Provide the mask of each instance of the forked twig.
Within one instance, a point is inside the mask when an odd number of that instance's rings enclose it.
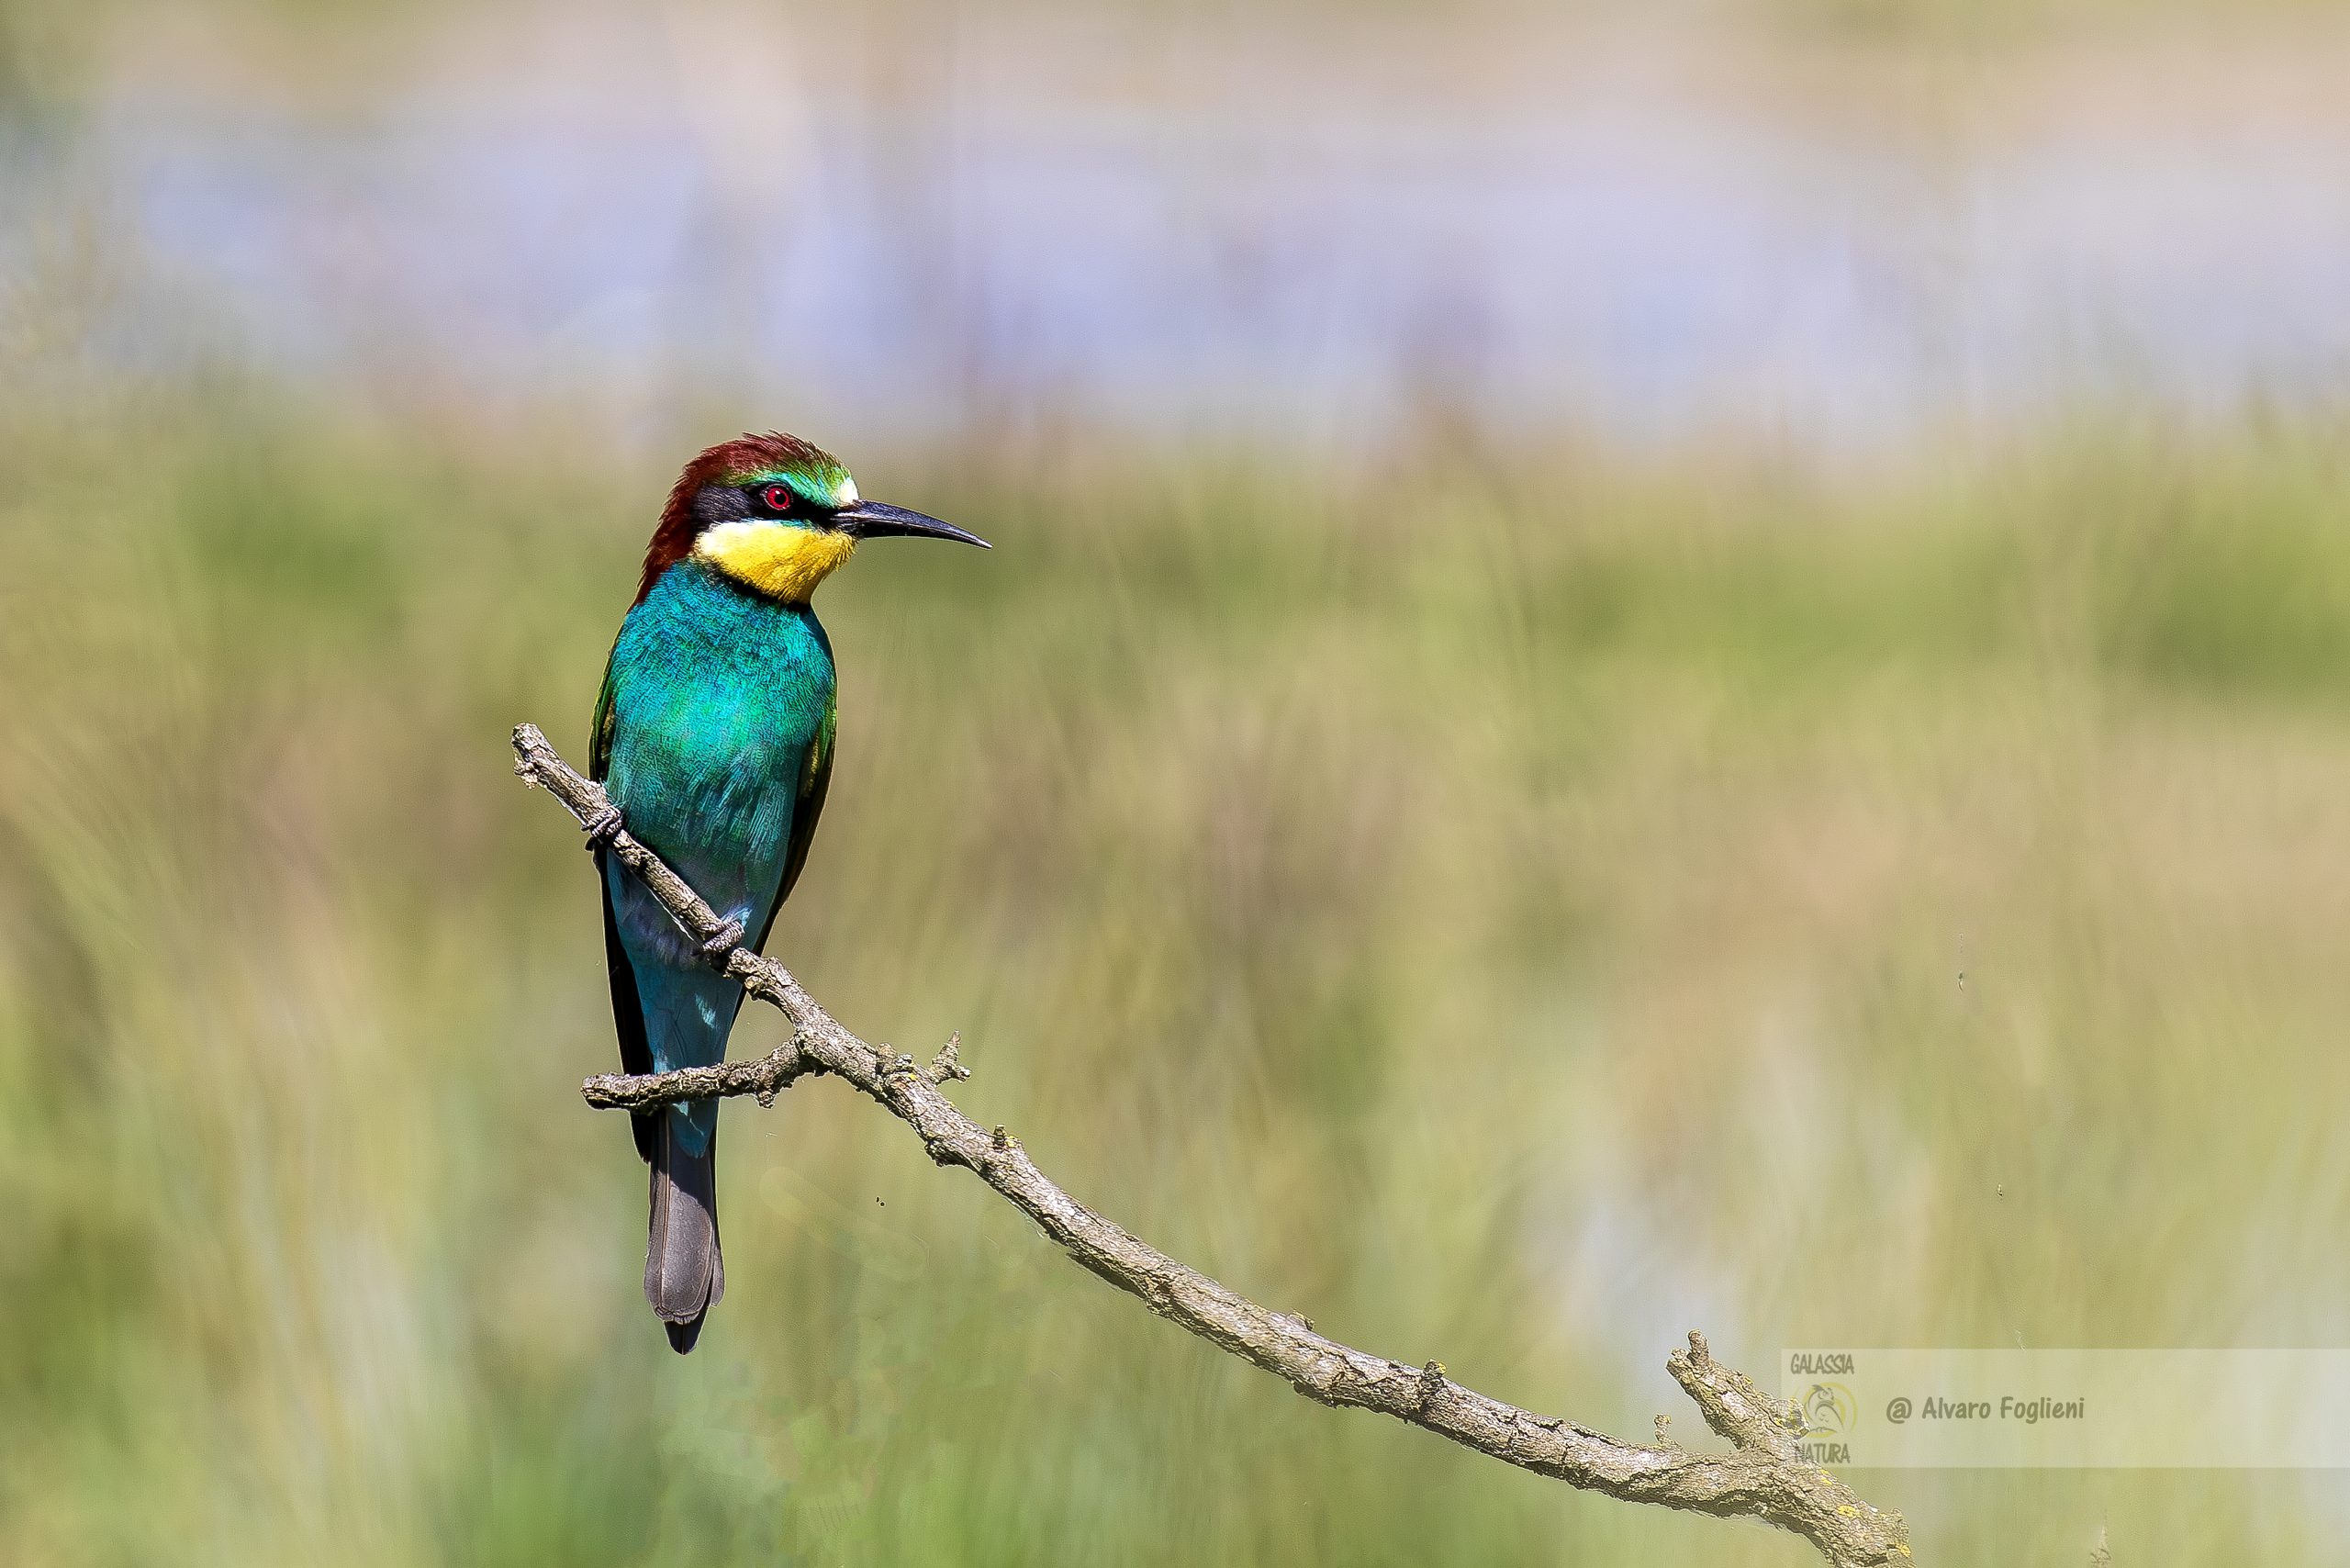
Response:
[[[845,1080],[912,1128],[935,1163],[967,1168],[1027,1215],[1078,1262],[1180,1326],[1283,1380],[1317,1403],[1380,1411],[1496,1459],[1615,1498],[1718,1517],[1755,1518],[1802,1536],[1837,1568],[1884,1568],[1911,1560],[1900,1515],[1877,1509],[1801,1456],[1802,1417],[1742,1374],[1714,1361],[1700,1333],[1667,1359],[1669,1371],[1732,1452],[1695,1453],[1663,1439],[1639,1446],[1496,1400],[1454,1383],[1437,1361],[1415,1367],[1356,1350],[1315,1332],[1304,1318],[1264,1307],[1165,1255],[1080,1204],[1039,1170],[1017,1139],[968,1120],[946,1097],[940,1085],[966,1075],[953,1040],[929,1068],[860,1040],[815,1002],[783,967],[737,944],[718,948],[712,963],[791,1021],[794,1036],[766,1058],[651,1076],[590,1078],[582,1088],[590,1105],[635,1111],[694,1098],[754,1095],[765,1103],[801,1076],[825,1072]],[[610,851],[650,889],[691,938],[705,944],[726,931],[711,908],[651,851],[623,830],[610,835]],[[610,809],[602,789],[568,767],[534,725],[514,731],[518,775],[548,790],[585,825]]]

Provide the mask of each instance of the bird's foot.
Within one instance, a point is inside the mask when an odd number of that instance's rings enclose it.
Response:
[[[731,953],[742,944],[744,936],[744,928],[741,921],[730,918],[724,922],[719,931],[700,945],[701,957],[713,967],[723,969]]]
[[[608,802],[583,823],[586,835],[586,847],[590,854],[608,847],[623,829],[623,815],[617,807]]]

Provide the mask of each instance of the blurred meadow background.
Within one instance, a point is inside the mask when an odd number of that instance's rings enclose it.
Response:
[[[2350,1345],[2350,6],[2060,0],[1090,7],[6,3],[0,29],[0,1562],[11,1564],[1805,1563],[1792,1537],[1591,1499],[1365,1415],[1326,1412],[1145,1314],[834,1084],[728,1110],[722,1152],[730,1294],[692,1358],[669,1353],[639,1296],[644,1178],[621,1124],[575,1097],[614,1057],[592,877],[572,825],[508,776],[507,730],[536,720],[574,758],[659,497],[695,448],[775,425],[834,448],[873,494],[976,528],[995,553],[873,547],[820,598],[844,666],[840,764],[811,865],[770,946],[853,1028],[923,1054],[957,1028],[978,1076],[957,1094],[1090,1203],[1197,1266],[1354,1342],[1635,1439],[1660,1411],[1703,1441],[1662,1361],[1691,1327],[1759,1376],[1787,1345],[2136,1347]],[[1861,1473],[1930,1563],[2083,1564],[2102,1525],[2119,1562],[2339,1562],[2350,1488],[2338,1473]],[[747,1011],[736,1055],[778,1036]]]

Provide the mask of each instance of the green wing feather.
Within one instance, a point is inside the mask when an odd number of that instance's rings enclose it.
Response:
[[[623,1072],[632,1075],[650,1074],[655,1069],[643,1022],[642,1003],[632,966],[621,944],[606,871],[607,850],[598,849],[596,857],[607,952],[608,970]],[[609,662],[591,722],[590,778],[603,783],[609,767],[615,720],[613,668]],[[655,1158],[658,1126],[654,1116],[632,1116],[632,1128],[640,1155],[649,1162]]]
[[[753,940],[754,951],[763,949],[780,906],[789,897],[804,866],[825,800],[833,767],[837,715],[837,697],[829,705],[808,754],[795,803],[786,860],[774,903],[770,906]]]
[[[600,783],[604,780],[609,764],[616,714],[614,706],[615,688],[614,661],[610,656],[591,722],[590,779]]]

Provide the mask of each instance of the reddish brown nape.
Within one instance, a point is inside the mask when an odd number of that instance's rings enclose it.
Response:
[[[646,552],[643,571],[634,603],[642,603],[666,568],[690,554],[698,530],[692,513],[692,502],[702,488],[712,484],[741,481],[765,473],[836,465],[829,455],[801,439],[776,431],[762,435],[747,434],[706,449],[686,465],[670,492]]]

